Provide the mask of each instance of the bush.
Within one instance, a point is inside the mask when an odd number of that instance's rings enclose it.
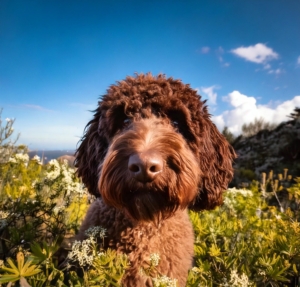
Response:
[[[101,248],[101,241],[96,242],[96,237],[105,236],[105,231],[100,228],[90,231],[90,238],[82,243],[75,242],[69,254],[69,263],[59,267],[56,253],[62,240],[57,234],[75,233],[88,205],[88,199],[84,189],[75,190],[81,186],[73,171],[65,165],[53,161],[43,167],[36,158],[27,162],[25,155],[15,156],[1,168],[7,170],[0,193],[1,199],[0,216],[1,248],[2,265],[0,283],[17,281],[27,282],[24,286],[121,286],[121,279],[128,265],[127,257],[110,250],[104,252]],[[283,212],[278,211],[275,207],[268,207],[261,192],[234,188],[225,192],[224,205],[214,210],[197,213],[191,211],[190,215],[195,231],[195,266],[190,272],[187,286],[288,286],[297,277],[300,266],[300,226],[290,208]],[[149,268],[144,271],[147,276],[151,276],[158,286],[176,286],[169,278],[157,275],[155,268],[159,262],[159,254],[156,261],[149,257]],[[289,190],[290,196],[299,203],[300,179]],[[79,268],[82,272],[75,272],[74,267]]]
[[[243,124],[242,127],[242,135],[245,137],[250,137],[256,134],[261,131],[265,130],[270,131],[276,128],[277,125],[273,123],[265,122],[265,121],[262,117],[260,118],[255,118],[254,121],[248,124]]]
[[[226,192],[223,206],[213,211],[207,211],[200,213],[191,212],[191,218],[194,226],[196,239],[195,245],[196,265],[190,272],[188,286],[295,286],[297,277],[300,264],[300,239],[299,235],[300,229],[300,224],[295,218],[293,213],[289,208],[284,212],[280,212],[274,207],[268,207],[260,192],[233,188]],[[291,188],[292,193],[300,193],[299,184]]]
[[[236,138],[232,132],[231,132],[227,126],[225,126],[222,132],[223,135],[230,144],[234,144],[232,143],[234,142]]]

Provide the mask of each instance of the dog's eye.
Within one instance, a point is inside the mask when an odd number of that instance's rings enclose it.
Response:
[[[174,120],[171,121],[171,122],[174,128],[178,128],[179,124],[178,121]]]
[[[130,119],[127,118],[123,120],[123,128],[125,128],[131,123]]]

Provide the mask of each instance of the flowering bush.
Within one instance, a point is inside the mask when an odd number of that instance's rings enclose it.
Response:
[[[267,206],[261,192],[233,188],[225,192],[224,205],[212,211],[207,211],[199,213],[191,212],[190,216],[194,226],[196,239],[195,244],[195,255],[196,266],[190,271],[188,286],[298,286],[298,271],[300,267],[300,224],[293,213],[289,208],[283,212],[274,207]],[[296,185],[291,189],[295,194]],[[298,184],[298,192],[300,191]]]
[[[10,159],[0,167],[1,171],[0,197],[1,201],[0,227],[1,244],[4,256],[10,255],[21,243],[25,246],[34,240],[38,240],[52,239],[59,235],[76,232],[79,223],[86,211],[88,204],[88,196],[86,190],[77,178],[74,169],[69,168],[66,163],[59,164],[56,160],[51,161],[48,165],[43,166],[37,156],[30,161],[27,154],[22,154],[18,153],[10,157]]]
[[[1,259],[0,282],[22,282],[23,286],[121,286],[121,279],[128,265],[127,257],[110,250],[106,251],[101,250],[101,241],[96,243],[96,238],[104,239],[106,230],[100,227],[92,227],[86,233],[89,238],[82,242],[75,241],[67,257],[68,261],[59,267],[58,260],[55,254],[61,244],[64,235],[75,234],[90,201],[85,189],[76,176],[74,169],[69,168],[66,163],[60,163],[54,160],[43,166],[37,157],[30,160],[25,156],[15,154],[1,166],[0,213],[0,253]],[[225,193],[223,205],[213,211],[195,212],[190,213],[195,232],[195,265],[190,271],[187,286],[292,286],[297,283],[300,264],[300,225],[297,220],[298,214],[293,212],[288,208],[282,213],[275,207],[268,206],[265,199],[257,189],[249,190],[231,188]],[[154,253],[149,256],[149,268],[142,268],[141,272],[152,278],[153,286],[176,286],[176,278],[172,279],[155,271],[161,257]],[[295,185],[288,189],[290,197],[299,202],[300,187],[298,178]],[[79,267],[81,273],[76,271]]]

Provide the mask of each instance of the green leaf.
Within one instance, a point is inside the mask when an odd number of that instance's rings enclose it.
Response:
[[[19,278],[19,275],[18,275],[5,274],[1,276],[0,279],[0,283],[3,283],[14,282],[18,280],[19,280],[20,276]]]
[[[295,273],[296,274],[298,275],[298,271],[296,265],[294,263],[292,266],[293,270]]]

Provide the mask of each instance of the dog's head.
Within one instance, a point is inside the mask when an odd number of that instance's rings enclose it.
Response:
[[[160,75],[154,77],[150,74],[141,74],[134,77],[128,77],[124,80],[110,87],[100,101],[93,118],[86,126],[85,134],[76,152],[76,164],[79,174],[91,194],[99,196],[99,191],[106,203],[120,209],[124,209],[131,217],[138,219],[151,220],[155,214],[161,214],[166,217],[178,208],[184,208],[188,206],[194,210],[211,209],[222,203],[222,193],[226,188],[233,175],[232,161],[235,157],[235,152],[211,121],[205,103],[195,91],[180,81]]]

